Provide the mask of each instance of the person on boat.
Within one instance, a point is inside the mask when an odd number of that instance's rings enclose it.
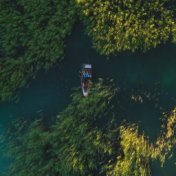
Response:
[[[83,77],[86,78],[90,78],[90,74],[87,73],[89,72],[83,72]]]
[[[86,74],[87,73],[83,72],[83,77],[86,78]]]

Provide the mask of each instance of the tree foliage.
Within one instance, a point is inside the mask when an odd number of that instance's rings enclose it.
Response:
[[[45,127],[40,120],[34,121],[28,128],[28,123],[17,123],[9,132],[5,139],[7,142],[8,152],[14,161],[13,161],[8,176],[44,176],[42,175],[51,176],[55,175],[58,176],[95,176],[93,175],[102,176],[115,176],[119,175],[124,176],[130,175],[139,176],[150,176],[150,165],[152,161],[158,159],[163,164],[172,151],[173,147],[176,143],[174,132],[176,123],[176,109],[165,119],[166,124],[162,129],[162,133],[155,142],[151,143],[145,135],[139,133],[137,124],[126,124],[118,125],[116,119],[118,114],[114,114],[115,110],[112,102],[117,98],[118,92],[113,88],[99,83],[91,87],[91,91],[88,97],[84,98],[81,95],[77,90],[72,96],[72,101],[64,111],[57,116],[56,123],[49,127]]]
[[[15,124],[13,128],[12,128],[7,132],[11,135],[6,136],[6,140],[10,141],[7,145],[10,149],[7,154],[11,157],[13,163],[15,163],[10,167],[10,171],[6,174],[10,176],[14,175],[19,176],[33,176],[37,175],[41,176],[46,175],[56,175],[56,173],[54,169],[55,161],[51,158],[53,157],[50,152],[50,136],[48,130],[47,132],[43,125],[41,121],[36,121],[28,127],[29,124],[26,122],[19,122]]]
[[[167,116],[165,116],[165,124],[167,125],[163,125],[161,132],[162,132],[155,142],[151,143],[150,142],[148,138],[143,134],[139,134],[138,128],[136,125],[132,124],[128,125],[124,124],[125,125],[120,126],[120,142],[121,154],[117,156],[116,160],[117,161],[109,165],[110,172],[109,170],[108,176],[118,176],[116,175],[125,176],[129,175],[140,176],[150,176],[151,174],[150,166],[151,162],[158,159],[158,160],[161,164],[162,167],[166,160],[166,159],[171,157],[173,153],[173,149],[176,143],[176,139],[174,134],[176,125],[176,109],[175,109]]]
[[[96,172],[99,175],[105,174],[104,165],[115,152],[113,139],[114,141],[116,138],[116,131],[113,127],[114,125],[112,116],[108,116],[113,108],[111,103],[116,92],[109,87],[101,84],[97,84],[93,86],[90,93],[90,96],[83,98],[81,94],[77,92],[72,96],[73,100],[71,104],[58,116],[56,124],[48,130],[41,126],[41,121],[34,122],[28,129],[26,123],[22,124],[17,124],[17,126],[10,131],[10,136],[7,135],[6,139],[8,142],[7,147],[9,147],[9,154],[14,157],[14,161],[11,167],[9,175],[18,176],[27,176],[60,175],[64,176],[69,175],[76,176],[95,175]]]
[[[92,176],[96,174],[99,175],[105,175],[104,167],[109,158],[113,155],[115,151],[113,147],[114,143],[113,141],[116,135],[115,131],[112,127],[116,124],[113,124],[112,111],[113,108],[112,103],[113,98],[116,93],[111,87],[105,86],[101,84],[97,84],[91,88],[90,96],[83,98],[81,94],[74,94],[72,104],[62,113],[58,117],[58,125],[55,130],[56,131],[60,132],[58,137],[54,137],[55,139],[60,138],[60,144],[56,147],[56,151],[59,147],[61,160],[60,167],[60,172],[62,176],[68,175],[83,176],[87,175]]]
[[[19,88],[25,86],[29,79],[35,76],[38,70],[43,69],[47,69],[62,59],[64,54],[65,39],[70,33],[75,20],[75,10],[73,1],[69,0],[64,1],[48,0],[45,1],[37,0],[26,1],[22,0],[16,0],[12,1],[0,0],[0,21],[1,45],[2,55],[3,59],[0,60],[0,100],[3,100],[9,97]]]
[[[121,148],[122,150],[121,155],[118,156],[115,165],[110,166],[111,169],[109,173],[110,176],[125,176],[129,175],[138,176],[149,176],[150,174],[150,155],[151,147],[149,144],[149,142],[144,135],[139,135],[138,129],[136,125],[131,125],[127,126],[122,125],[120,128],[120,136],[121,140],[120,142]]]
[[[172,31],[175,24],[175,12],[176,6],[172,0],[153,0],[149,1],[133,0],[95,0],[77,0],[77,4],[78,4],[81,10],[81,15],[85,23],[86,30],[88,34],[92,37],[93,42],[93,46],[102,54],[108,55],[116,53],[120,51],[133,51],[140,50],[145,51],[158,45],[164,42],[168,41],[173,34]]]
[[[176,24],[173,29],[173,42],[176,43]]]

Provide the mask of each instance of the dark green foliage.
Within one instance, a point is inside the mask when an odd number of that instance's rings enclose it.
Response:
[[[41,123],[41,121],[35,121],[29,128],[27,123],[17,123],[9,132],[10,135],[6,136],[6,140],[9,141],[8,146],[10,149],[8,152],[9,156],[11,156],[15,164],[12,165],[8,174],[8,175],[13,176],[37,176],[35,175],[42,176],[52,176],[56,175],[56,173],[54,169],[55,162],[56,161],[52,160],[52,156],[50,153],[50,137],[49,132],[45,130],[45,129]]]
[[[29,64],[25,63],[23,59],[24,58],[18,58],[17,60],[13,59],[8,59],[0,63],[0,67],[3,69],[0,69],[0,101],[4,101],[9,100],[13,97],[14,97],[14,92],[18,89],[27,85],[29,78],[34,78],[37,70]]]
[[[133,51],[140,50],[145,51],[160,44],[169,40],[172,35],[172,31],[175,24],[175,14],[176,4],[171,0],[154,0],[150,1],[132,0],[95,0],[77,0],[77,4],[79,5],[81,11],[81,15],[84,20],[86,28],[87,33],[92,37],[93,41],[93,46],[102,54],[108,55],[116,53],[120,51]]]
[[[11,167],[9,175],[18,176],[53,176],[57,175],[66,176],[83,176],[87,175],[92,176],[96,174],[99,175],[104,175],[106,170],[105,167],[107,162],[113,155],[116,156],[117,150],[115,150],[114,146],[117,139],[117,131],[112,127],[116,125],[113,122],[112,114],[110,114],[110,110],[112,110],[111,103],[116,91],[107,86],[99,84],[91,88],[90,96],[83,98],[80,91],[72,95],[73,101],[57,118],[57,122],[51,129],[47,130],[43,128],[40,121],[35,122],[26,130],[27,125],[22,125],[18,124],[16,128],[12,129],[10,137],[6,138],[8,142],[9,150],[10,155],[14,157],[14,161]]]
[[[34,0],[28,1],[18,0],[12,1],[0,0],[0,14],[1,46],[3,54],[4,60],[1,59],[0,66],[1,73],[0,74],[0,100],[3,100],[9,97],[19,88],[24,86],[28,82],[31,77],[35,76],[39,69],[47,69],[59,61],[63,58],[65,44],[64,43],[65,38],[70,34],[73,25],[75,20],[75,10],[73,2],[70,0],[61,1],[51,0],[42,1],[40,0]]]
[[[117,91],[111,87],[103,85],[99,83],[91,87],[91,91],[88,97],[85,98],[81,96],[80,90],[72,95],[72,103],[61,113],[57,117],[56,123],[50,127],[46,128],[42,125],[42,121],[35,121],[28,127],[28,123],[17,123],[15,127],[11,129],[9,133],[6,137],[8,152],[14,161],[11,166],[8,176],[86,176],[126,176],[130,175],[139,176],[150,176],[150,162],[158,159],[163,164],[172,151],[173,147],[176,143],[174,132],[176,121],[176,109],[168,116],[166,125],[162,129],[162,134],[154,143],[150,143],[147,137],[143,134],[139,134],[138,128],[136,125],[128,124],[118,125],[115,118],[118,114],[114,114],[115,110],[113,106],[113,100],[116,99]]]
[[[58,136],[53,137],[56,139],[60,138],[60,143],[55,149],[59,148],[60,152],[61,161],[60,166],[60,172],[62,176],[68,175],[83,176],[87,175],[91,176],[96,175],[105,175],[105,166],[108,160],[116,153],[113,146],[116,139],[115,135],[116,130],[114,130],[115,123],[113,123],[112,113],[112,99],[115,95],[115,91],[109,87],[98,84],[96,86],[91,88],[91,92],[89,96],[84,99],[81,94],[74,94],[72,103],[63,113],[58,116],[58,124],[54,130],[58,132]]]

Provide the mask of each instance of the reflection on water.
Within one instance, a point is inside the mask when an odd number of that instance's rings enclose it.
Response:
[[[80,86],[79,73],[80,66],[81,64],[90,62],[93,66],[93,70],[94,82],[99,78],[113,78],[115,83],[120,89],[120,93],[117,105],[117,110],[119,110],[119,118],[125,119],[129,122],[134,122],[139,124],[140,130],[150,137],[151,140],[155,140],[160,131],[160,127],[161,123],[160,118],[163,111],[166,112],[173,108],[176,104],[176,57],[176,46],[167,44],[168,45],[161,46],[146,53],[121,53],[111,57],[107,61],[107,58],[98,54],[95,50],[91,48],[91,44],[90,39],[86,36],[84,34],[82,26],[77,27],[68,41],[68,46],[66,50],[65,60],[57,66],[46,73],[40,73],[35,81],[33,81],[30,87],[21,91],[20,95],[20,99],[18,103],[8,103],[0,106],[0,126],[1,130],[7,127],[13,119],[22,118],[35,119],[40,113],[40,117],[49,118],[54,116],[59,112],[63,110],[70,100],[70,95],[73,87]],[[153,174],[163,176],[166,174],[170,176],[175,176],[176,172],[175,169],[174,162],[169,162],[170,165],[162,169],[156,165],[152,166]],[[0,168],[3,169],[3,160],[0,160]]]

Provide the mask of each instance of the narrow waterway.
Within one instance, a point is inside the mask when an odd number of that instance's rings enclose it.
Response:
[[[105,57],[98,54],[91,46],[91,40],[84,33],[82,25],[78,25],[75,29],[72,35],[68,40],[68,44],[66,50],[65,59],[59,65],[47,72],[41,72],[28,88],[23,89],[20,93],[20,98],[17,103],[13,102],[0,105],[0,132],[2,133],[10,124],[15,119],[21,118],[32,120],[39,117],[48,119],[53,117],[65,108],[70,101],[70,95],[74,87],[80,86],[79,73],[80,65],[89,62],[93,64],[94,78],[94,82],[99,78],[107,79],[106,78],[114,79],[114,83],[119,87],[121,93],[119,97],[118,107],[120,111],[121,118],[125,118],[127,122],[138,123],[139,127],[151,140],[155,140],[160,130],[160,119],[162,112],[169,111],[176,105],[176,46],[167,44],[152,50],[146,53],[121,53],[108,59]],[[152,167],[152,176],[176,176],[176,167],[174,164],[174,158],[164,165],[162,169],[155,163]],[[3,171],[9,163],[0,154],[0,170]]]

